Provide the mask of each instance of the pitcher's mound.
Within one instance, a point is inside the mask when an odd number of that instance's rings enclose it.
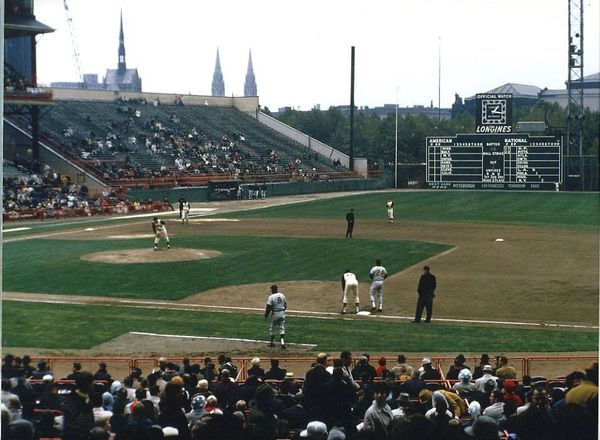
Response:
[[[98,252],[84,255],[80,258],[86,261],[116,264],[147,263],[186,261],[214,258],[220,256],[221,252],[210,250],[182,248],[174,248],[168,249],[165,247],[160,247],[157,251],[150,247],[142,249],[129,249]]]

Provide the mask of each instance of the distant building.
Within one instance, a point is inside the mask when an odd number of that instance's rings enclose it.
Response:
[[[103,82],[106,90],[132,91],[137,92],[142,92],[142,81],[137,69],[127,69],[126,64],[124,38],[122,13],[121,14],[119,41],[118,58],[118,65],[117,69],[107,69]]]
[[[212,96],[225,96],[225,88],[223,76],[221,69],[219,51],[217,47],[216,61],[211,90],[212,90]]]
[[[593,111],[600,111],[600,73],[596,73],[583,77],[583,106]],[[567,108],[568,98],[568,91],[566,87],[564,89],[552,90],[546,88],[540,91],[539,98],[544,101],[552,103],[556,102],[563,108]],[[574,83],[573,88],[579,88],[579,83]]]
[[[251,51],[250,50],[249,55],[248,67],[244,87],[244,96],[258,96],[257,91],[257,87],[255,77],[253,70],[252,59]]]
[[[142,80],[138,72],[137,68],[131,69],[127,69],[126,62],[122,14],[121,12],[117,69],[107,69],[102,82],[98,82],[98,74],[83,74],[83,83],[79,82],[52,82],[50,87],[59,88],[97,90],[112,90],[142,92]]]

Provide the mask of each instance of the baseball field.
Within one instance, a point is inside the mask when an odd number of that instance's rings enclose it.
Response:
[[[152,215],[4,224],[3,261],[2,348],[15,354],[136,356],[168,354],[193,356],[223,352],[268,355],[281,349],[266,347],[268,324],[263,315],[270,284],[277,284],[288,300],[287,327],[288,355],[347,350],[381,354],[410,353],[598,353],[599,243],[600,198],[598,194],[571,193],[390,191],[353,194],[312,195],[260,200],[192,204],[190,224],[182,225],[174,212],[159,214],[166,222],[172,247],[168,251],[163,240],[153,252]],[[347,267],[358,275],[362,310],[369,310],[369,269],[379,257],[390,275],[384,285],[384,312],[373,316],[341,315],[340,276]],[[409,324],[414,314],[417,281],[426,263],[438,279],[432,324]],[[353,239],[344,239],[346,211],[353,207],[357,219]],[[395,201],[395,223],[387,223],[385,201]]]

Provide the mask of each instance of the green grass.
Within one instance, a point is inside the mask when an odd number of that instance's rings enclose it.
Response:
[[[162,334],[172,334],[268,340],[268,324],[261,313],[251,314],[235,314],[235,325],[232,325],[232,314],[215,312],[194,312],[107,306],[27,303],[3,301],[4,326],[11,330],[3,332],[2,346],[7,347],[23,347],[53,349],[87,349],[130,331],[152,332]],[[287,342],[317,344],[315,350],[332,352],[347,349],[351,351],[398,352],[526,352],[535,347],[535,351],[598,351],[598,331],[542,329],[522,329],[482,326],[469,326],[434,324],[417,326],[404,322],[379,321],[375,319],[363,319],[352,325],[346,320],[327,320],[296,317],[291,316],[286,321]]]
[[[220,217],[259,218],[335,218],[344,219],[345,214],[349,208],[354,208],[357,224],[363,219],[387,219],[385,203],[389,198],[395,201],[395,213],[396,220],[486,223],[499,223],[554,226],[574,228],[597,228],[600,221],[600,197],[599,193],[511,192],[482,192],[425,191],[411,192],[374,193],[279,206],[255,210],[224,214]]]
[[[300,280],[337,280],[346,267],[352,268],[362,280],[368,279],[368,273],[375,259],[382,258],[389,273],[395,273],[447,249],[452,246],[412,241],[389,241],[271,237],[217,236],[178,236],[176,246],[220,251],[224,255],[211,259],[168,263],[116,264],[89,262],[79,259],[82,255],[100,251],[148,248],[152,247],[152,240],[52,240],[36,239],[4,243],[3,290],[8,291],[136,298],[156,298],[174,300],[196,293],[219,287],[246,284]],[[160,252],[178,252],[175,247],[169,251]]]

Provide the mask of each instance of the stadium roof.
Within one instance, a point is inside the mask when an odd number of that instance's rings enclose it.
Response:
[[[528,85],[512,83],[508,83],[485,92],[483,93],[491,93],[502,94],[511,93],[513,96],[513,98],[517,98],[538,99],[539,92],[543,89],[533,85]],[[471,100],[475,99],[475,95],[465,99],[466,100]]]

